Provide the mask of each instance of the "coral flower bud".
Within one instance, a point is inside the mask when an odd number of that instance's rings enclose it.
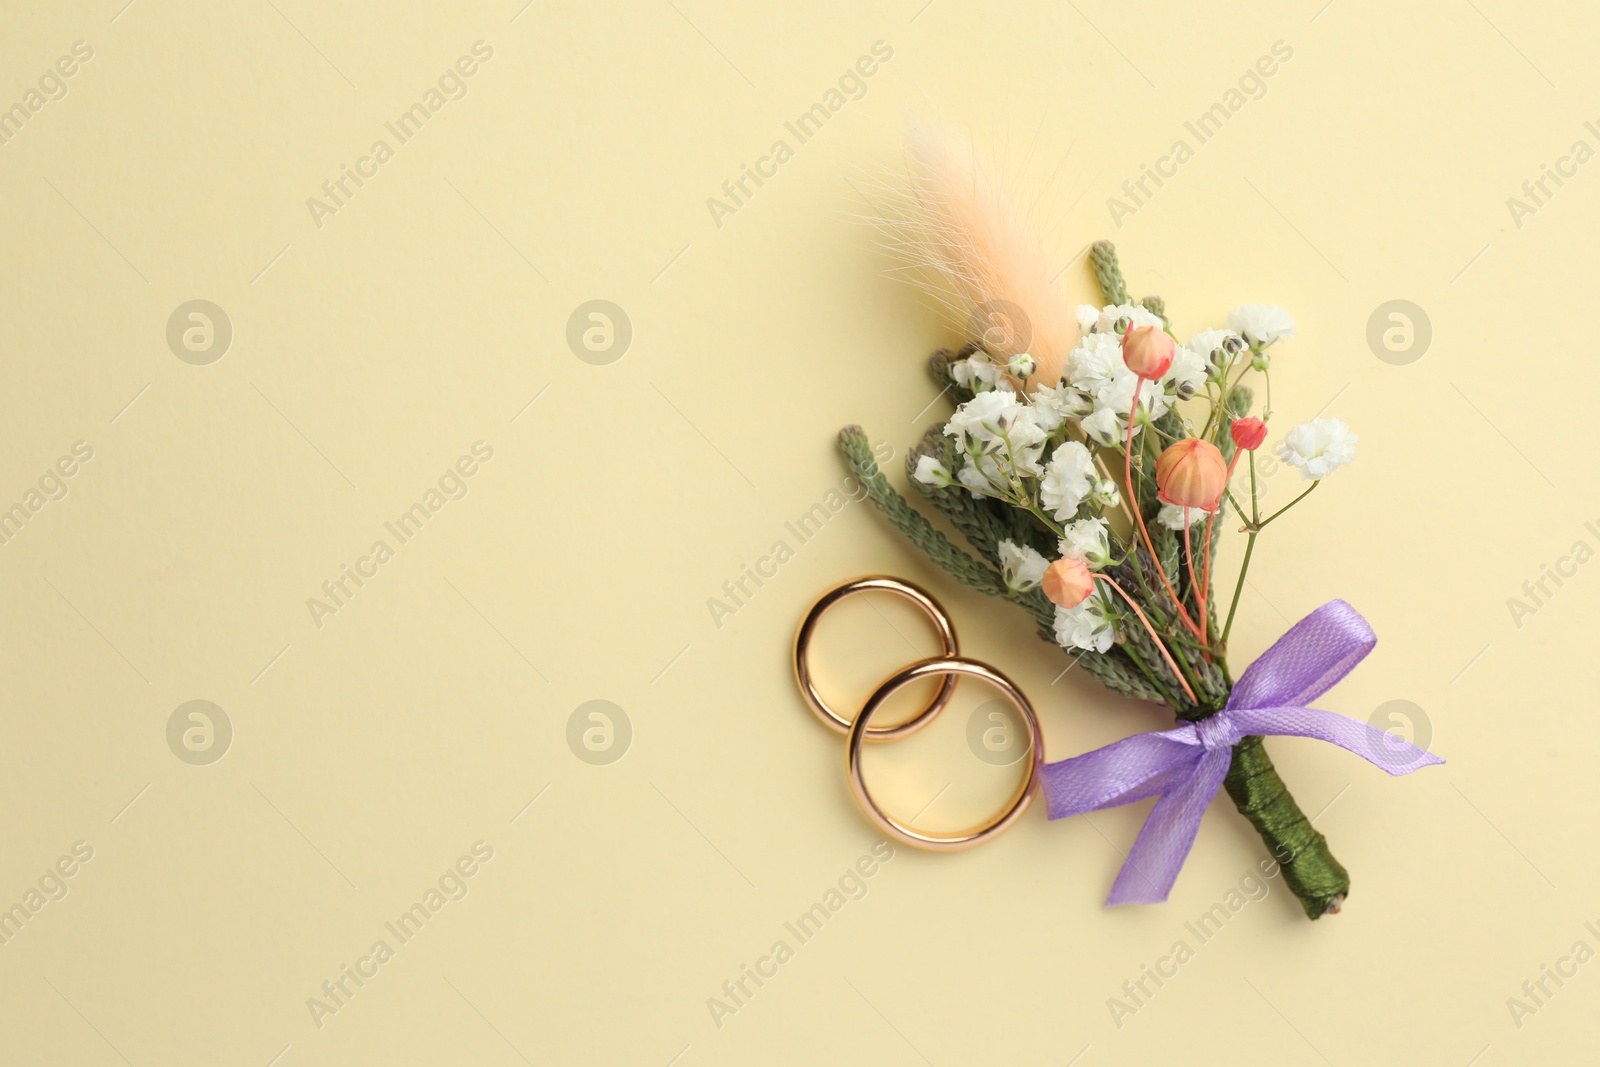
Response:
[[[1174,358],[1175,348],[1172,338],[1163,330],[1155,326],[1144,326],[1131,329],[1124,335],[1122,347],[1124,361],[1128,368],[1141,378],[1148,380],[1159,379],[1168,372]]]
[[[1071,609],[1077,607],[1094,591],[1094,578],[1087,565],[1082,561],[1071,558],[1063,558],[1051,563],[1045,571],[1041,584],[1045,594],[1051,602],[1063,608]]]
[[[1199,438],[1188,438],[1172,444],[1159,457],[1156,469],[1158,496],[1162,502],[1178,506],[1213,510],[1226,486],[1227,466],[1219,450],[1209,442]]]
[[[1232,439],[1238,448],[1254,452],[1261,446],[1267,435],[1266,425],[1259,418],[1249,417],[1232,421],[1230,429]]]

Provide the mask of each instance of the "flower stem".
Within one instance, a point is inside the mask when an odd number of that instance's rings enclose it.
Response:
[[[1234,360],[1229,363],[1229,371],[1237,361],[1244,363],[1231,386],[1226,383],[1226,373],[1224,374],[1223,389],[1223,402],[1218,411],[1219,427],[1221,420],[1225,420],[1234,394],[1242,383],[1243,379],[1251,368],[1251,361],[1242,358],[1245,353],[1241,352],[1235,355]],[[1254,348],[1246,350],[1254,353]]]
[[[1290,502],[1268,517],[1256,524],[1258,528],[1262,528],[1283,514],[1310,494],[1320,483],[1320,478]]]
[[[1178,698],[1165,683],[1165,678],[1162,673],[1152,669],[1138,654],[1131,646],[1125,645],[1124,651],[1156,692],[1160,694],[1161,699],[1171,706],[1177,706]]]
[[[1207,626],[1204,590],[1197,580],[1193,558],[1189,520],[1190,507],[1184,506],[1182,516],[1184,527],[1184,553],[1191,589],[1196,600],[1196,607],[1200,620],[1198,637],[1202,646],[1207,644]]]
[[[1254,451],[1249,451],[1249,466],[1251,489],[1251,518],[1247,524],[1248,534],[1247,544],[1230,607],[1219,644],[1225,649],[1238,606],[1260,525],[1256,470],[1254,460]],[[1235,510],[1241,510],[1236,503]]]
[[[1104,461],[1102,456],[1091,448],[1092,455],[1095,463],[1107,481],[1113,481],[1111,474]],[[1121,505],[1132,527],[1134,523],[1134,515],[1126,495],[1119,494]]]
[[[1134,509],[1130,505],[1128,493],[1118,492],[1119,503],[1129,522],[1129,537],[1133,543],[1127,557],[1131,560],[1133,572],[1142,592],[1147,595],[1151,593],[1147,585],[1137,548],[1138,544],[1136,534],[1137,528]],[[1086,441],[1086,446],[1090,449],[1094,462],[1106,480],[1114,485],[1114,481],[1102,455],[1093,446],[1093,442]]]
[[[1130,406],[1130,414],[1126,432],[1125,453],[1125,478],[1128,495],[1132,499],[1133,511],[1138,520],[1138,528],[1150,553],[1156,570],[1167,592],[1174,602],[1181,620],[1196,636],[1200,636],[1200,628],[1194,623],[1174,589],[1165,571],[1143,518],[1132,476],[1132,449],[1134,428],[1140,393],[1145,380],[1141,377],[1137,379]]]
[[[1202,634],[1206,632],[1209,621],[1207,606],[1210,596],[1211,565],[1212,557],[1212,536],[1217,515],[1223,510],[1220,498],[1216,503],[1207,521],[1204,554],[1203,576],[1200,588],[1200,612],[1202,616]],[[1224,493],[1226,493],[1239,460],[1241,450],[1236,449],[1227,469],[1224,481]]]
[[[1224,497],[1228,503],[1232,504],[1241,521],[1247,525],[1250,523],[1250,519],[1245,515],[1242,509],[1229,490],[1224,490]]]
[[[1110,577],[1102,574],[1098,574],[1094,576],[1103,581],[1119,593],[1133,610],[1149,634],[1156,648],[1161,654],[1179,682],[1191,704],[1198,705],[1198,700],[1167,648],[1135,599]]]
[[[1345,867],[1332,855],[1324,835],[1317,831],[1296,803],[1272,763],[1259,736],[1246,736],[1234,747],[1233,758],[1224,785],[1240,813],[1252,824],[1278,864],[1287,886],[1299,900],[1307,916],[1313,920],[1337,912],[1349,891],[1350,879]]]
[[[1231,354],[1219,376],[1220,397],[1213,405],[1204,427],[1201,436],[1210,439],[1213,420],[1220,431],[1226,420],[1230,402],[1234,393],[1250,368],[1248,361],[1230,386],[1228,377],[1242,354]]]
[[[1257,535],[1257,531],[1253,530],[1249,534],[1239,576],[1219,643],[1225,649],[1229,638],[1236,613]]]

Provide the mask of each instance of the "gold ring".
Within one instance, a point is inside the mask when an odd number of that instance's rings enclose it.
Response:
[[[1025,812],[1031,802],[1043,756],[1043,739],[1037,718],[1026,697],[1011,680],[984,662],[954,656],[918,662],[887,678],[869,698],[848,733],[847,764],[852,791],[866,815],[889,836],[910,846],[934,851],[952,851],[972,847],[1003,832]],[[1031,757],[1026,775],[1005,809],[990,821],[967,830],[948,834],[924,833],[899,822],[879,807],[868,791],[862,768],[863,739],[870,734],[870,718],[892,694],[907,684],[936,675],[968,675],[988,681],[1016,705],[1028,726]]]
[[[819,598],[805,616],[796,635],[793,660],[796,680],[806,703],[824,725],[841,734],[851,731],[851,721],[828,706],[815,685],[809,663],[809,648],[819,621],[826,612],[844,598],[860,592],[879,591],[894,593],[917,604],[930,618],[938,631],[944,658],[958,656],[959,648],[953,624],[938,603],[924,590],[914,584],[890,577],[873,576],[861,578],[839,585]],[[957,679],[953,672],[945,678],[933,700],[914,717],[897,725],[866,730],[867,738],[874,741],[895,739],[909,735],[925,725],[947,705],[955,689]]]

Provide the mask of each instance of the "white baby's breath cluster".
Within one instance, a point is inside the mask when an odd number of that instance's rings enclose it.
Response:
[[[1099,309],[1084,305],[1077,310],[1083,334],[1068,360],[1065,379],[1090,405],[1090,413],[1082,420],[1085,433],[1096,443],[1108,448],[1122,443],[1138,378],[1123,362],[1122,337],[1130,327],[1152,326],[1164,330],[1163,319],[1144,308],[1132,305],[1112,305]],[[1171,366],[1158,385],[1140,390],[1140,412],[1135,424],[1135,435],[1149,422],[1166,413],[1174,401],[1190,397],[1202,388],[1213,368],[1210,350],[1178,345]]]
[[[1078,560],[1096,573],[1118,562],[1134,543],[1125,532],[1119,537],[1107,517],[1123,504],[1118,484],[1098,455],[1100,449],[1115,449],[1119,472],[1136,391],[1139,409],[1132,422],[1135,441],[1181,403],[1199,397],[1222,409],[1233,371],[1246,365],[1267,370],[1267,347],[1294,337],[1295,321],[1283,308],[1248,304],[1228,313],[1229,327],[1203,330],[1176,346],[1171,365],[1158,381],[1141,383],[1123,359],[1122,338],[1131,327],[1166,329],[1164,318],[1138,304],[1078,307],[1081,335],[1058,382],[1031,381],[1037,365],[1028,353],[999,357],[981,349],[950,365],[951,380],[974,396],[959,406],[944,428],[959,462],[953,471],[932,455],[921,455],[912,476],[931,487],[955,486],[1023,509],[1059,535],[1055,558]],[[1352,461],[1356,438],[1337,419],[1321,419],[1293,428],[1277,443],[1278,456],[1312,480]],[[1114,641],[1123,613],[1097,582],[1097,592],[1072,609],[1055,607],[1054,635],[1063,648],[1106,651]],[[999,561],[1007,588],[1016,596],[1038,588],[1053,560],[1033,547],[1005,540],[999,544]],[[1209,522],[1213,512],[1162,503],[1152,521],[1174,532]]]
[[[1319,480],[1338,468],[1353,462],[1358,437],[1352,433],[1346,424],[1337,418],[1323,418],[1300,424],[1288,431],[1277,447],[1277,455],[1290,465],[1300,470],[1303,478],[1314,481]]]
[[[1028,510],[1064,532],[1059,551],[1099,569],[1111,562],[1106,522],[1099,512],[1121,503],[1117,485],[1096,463],[1092,450],[1072,431],[1092,409],[1092,402],[1070,384],[1038,385],[1030,393],[1018,391],[1010,374],[980,352],[952,366],[952,378],[976,394],[958,408],[943,430],[952,440],[961,465],[953,473],[932,456],[921,456],[913,476],[931,486],[959,485],[979,496],[991,497]],[[1067,647],[1107,649],[1115,633],[1096,596],[1092,597],[1074,609],[1056,608],[1056,635]],[[1038,588],[1050,561],[1036,549],[1006,540],[999,544],[999,560],[1006,585],[1014,595]]]

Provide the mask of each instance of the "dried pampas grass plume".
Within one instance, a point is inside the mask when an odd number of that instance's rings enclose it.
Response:
[[[1026,350],[1038,367],[1029,384],[1057,384],[1080,334],[1076,316],[1052,278],[1040,240],[968,138],[941,124],[920,122],[908,116],[907,174],[902,182],[880,184],[879,195],[871,199],[891,253],[903,262],[905,271],[944,310],[958,318],[969,339],[982,344],[1002,360]]]

